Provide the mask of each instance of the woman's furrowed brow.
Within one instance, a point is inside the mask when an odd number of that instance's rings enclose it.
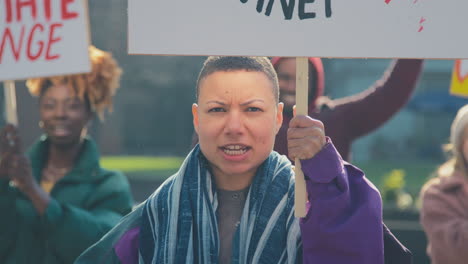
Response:
[[[255,102],[260,102],[264,103],[264,100],[260,99],[253,99],[251,100],[250,100],[240,104],[241,106],[245,106],[251,104]]]
[[[212,103],[216,104],[223,105],[223,106],[227,104],[225,103],[220,101],[214,100],[209,100],[211,101],[207,101],[206,104],[212,104]]]
[[[242,106],[245,106],[251,104],[255,102],[259,102],[264,103],[265,101],[261,99],[253,99],[239,104]],[[227,105],[226,103],[221,101],[215,100],[209,100],[211,101],[207,101],[206,104],[218,104],[223,106]]]

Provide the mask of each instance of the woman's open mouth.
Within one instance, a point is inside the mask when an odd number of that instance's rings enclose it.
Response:
[[[220,148],[226,155],[232,156],[236,156],[245,154],[245,153],[251,148],[244,145],[234,144],[230,145],[226,145]]]
[[[70,129],[66,126],[62,125],[53,125],[50,130],[52,135],[60,137],[62,136],[66,136],[70,134],[71,133]]]

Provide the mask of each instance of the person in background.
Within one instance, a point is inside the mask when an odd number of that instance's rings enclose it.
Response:
[[[411,59],[400,59],[393,62],[381,79],[368,89],[358,94],[333,100],[327,97],[323,96],[325,88],[325,75],[323,66],[320,58],[309,58],[309,98],[308,111],[310,116],[323,122],[327,128],[326,133],[333,141],[338,151],[345,161],[351,161],[351,146],[353,141],[375,130],[384,124],[406,104],[415,88],[422,70],[423,60]],[[296,75],[296,63],[295,58],[273,57],[272,62],[278,75],[280,91],[280,101],[284,103],[284,115],[283,124],[277,136],[274,149],[281,154],[287,155],[287,141],[286,137],[288,124],[293,116],[292,107],[295,103]]]
[[[422,187],[421,196],[422,205],[420,217],[421,223],[428,239],[427,253],[431,259],[431,264],[458,264],[467,263],[468,257],[468,148],[468,105],[464,105],[458,112],[451,126],[450,137],[450,142],[447,146],[447,150],[451,153],[451,158],[439,167],[437,171],[437,177],[431,179]]]
[[[368,89],[358,94],[334,100],[324,96],[325,82],[324,69],[320,58],[309,58],[309,97],[308,112],[310,116],[323,122],[326,128],[326,135],[332,139],[338,151],[345,161],[351,161],[351,148],[353,141],[375,130],[384,124],[405,105],[415,88],[422,69],[423,60],[411,59],[399,59],[393,62],[381,79]],[[275,57],[271,59],[279,78],[280,101],[284,103],[284,113],[283,124],[276,137],[274,149],[281,154],[288,155],[287,146],[287,133],[288,125],[293,116],[292,107],[295,103],[296,75],[296,63],[295,58]],[[391,232],[384,223],[383,225],[385,252],[385,264],[407,264],[412,263],[412,254]]]
[[[107,170],[100,167],[98,149],[95,143],[87,134],[87,127],[96,115],[103,119],[105,110],[111,109],[113,97],[119,85],[121,70],[111,55],[90,45],[89,52],[92,68],[92,73],[28,79],[27,85],[31,94],[39,97],[40,126],[44,133],[29,149],[25,156],[21,151],[21,141],[16,127],[8,124],[0,133],[0,213],[0,264],[25,264],[36,263],[40,264],[73,263],[80,253],[97,241],[119,221],[121,217],[130,212],[133,203],[128,182],[125,176],[120,172]]]

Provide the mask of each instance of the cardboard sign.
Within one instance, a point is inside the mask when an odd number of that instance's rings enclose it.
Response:
[[[90,72],[90,64],[88,52],[89,39],[87,7],[85,0],[1,0],[0,5],[0,80],[12,80],[23,79],[31,77],[50,76],[84,72]]]
[[[468,35],[463,33],[468,23],[468,1],[464,0],[269,0],[202,0],[180,1],[158,0],[129,0],[129,54],[192,55],[234,55],[279,56],[357,57],[364,58],[468,58]]]
[[[468,97],[468,60],[456,60],[454,68],[452,75],[452,79],[451,83],[450,92],[451,94],[459,96]]]

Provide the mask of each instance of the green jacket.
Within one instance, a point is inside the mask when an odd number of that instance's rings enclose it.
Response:
[[[119,172],[106,170],[100,167],[98,150],[94,142],[86,137],[83,149],[75,166],[64,178],[57,182],[51,192],[51,201],[43,216],[39,216],[30,201],[19,190],[10,186],[6,180],[0,178],[0,263],[4,264],[43,263],[51,264],[58,263],[71,263],[86,249],[101,238],[107,232],[126,214],[130,212],[133,203],[128,182],[125,176]],[[48,142],[46,137],[42,137],[39,141],[34,144],[28,153],[31,163],[34,176],[39,182],[42,169],[46,160]]]

